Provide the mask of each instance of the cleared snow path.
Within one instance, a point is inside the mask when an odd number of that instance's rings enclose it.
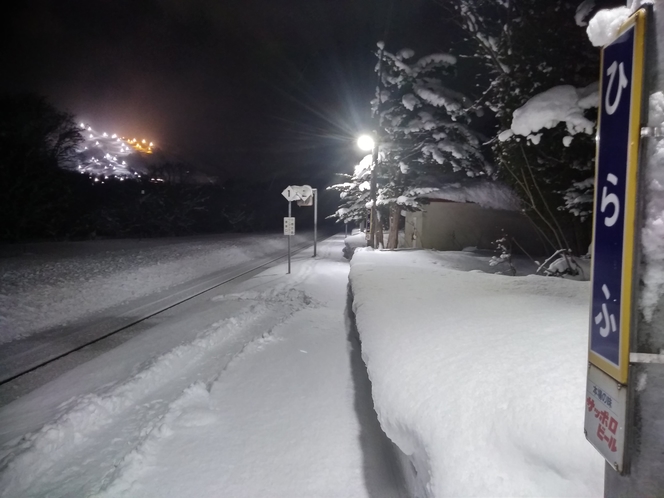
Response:
[[[319,259],[298,257],[289,276],[281,264],[239,285],[234,292],[208,300],[177,321],[161,324],[0,410],[0,496],[121,496],[328,497],[400,496],[397,481],[390,468],[390,445],[380,431],[371,404],[368,381],[356,349],[350,346],[345,312],[348,263],[341,257],[343,238],[337,237],[320,245]]]

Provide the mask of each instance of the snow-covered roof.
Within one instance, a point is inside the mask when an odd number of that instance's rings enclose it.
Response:
[[[520,202],[516,194],[506,185],[499,182],[483,181],[474,181],[476,182],[452,183],[441,186],[430,192],[422,195],[419,197],[431,200],[443,200],[457,202],[461,203],[465,202],[474,203],[484,208],[517,211],[521,209]]]

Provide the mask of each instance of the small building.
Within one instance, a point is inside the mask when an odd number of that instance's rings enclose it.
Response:
[[[519,201],[515,194],[504,184],[483,181],[469,184],[449,184],[423,195],[418,198],[427,202],[421,211],[404,211],[405,221],[403,247],[445,250],[461,250],[467,247],[476,247],[480,249],[495,249],[494,242],[505,234],[516,240],[518,244],[531,255],[540,255],[546,252],[535,225],[521,212]],[[518,246],[513,249],[518,252]]]

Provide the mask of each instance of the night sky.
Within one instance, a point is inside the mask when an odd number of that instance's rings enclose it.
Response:
[[[15,3],[2,14],[0,62],[4,73],[0,86],[2,92],[34,91],[46,96],[56,107],[69,111],[98,130],[152,140],[164,150],[221,178],[246,177],[330,176],[334,171],[349,171],[360,155],[353,145],[356,133],[371,129],[369,101],[374,91],[375,43],[387,34],[388,49],[414,48],[418,54],[449,49],[449,34],[442,20],[443,10],[431,0],[137,0],[29,0]]]

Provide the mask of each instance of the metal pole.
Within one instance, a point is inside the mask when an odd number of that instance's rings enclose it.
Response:
[[[347,238],[348,232],[348,223],[346,222],[344,223],[345,227],[345,238]]]
[[[370,190],[371,205],[370,218],[370,230],[369,247],[377,248],[376,237],[377,210],[376,206],[377,202],[377,188],[376,169],[378,158],[378,135],[374,131],[374,147],[372,153],[372,164],[371,169]]]
[[[634,412],[627,428],[630,437],[626,457],[631,461],[628,475],[621,475],[613,470],[607,463],[605,467],[605,485],[604,496],[608,498],[647,496],[664,496],[664,473],[662,469],[662,450],[664,446],[664,368],[662,353],[664,346],[664,302],[660,296],[652,318],[648,321],[639,313],[636,326],[632,332],[628,392]],[[664,88],[664,67],[661,59],[664,54],[664,0],[655,0],[654,9],[649,11],[647,20],[645,77],[644,82],[644,100],[647,104],[649,94]],[[648,175],[648,170],[660,167],[653,157],[661,140],[650,136],[642,140],[641,157],[641,186],[646,185],[644,180]],[[656,200],[645,197],[642,187],[639,194],[642,213],[644,204]],[[637,263],[643,260],[643,252],[635,258]],[[645,220],[636,221],[641,228]],[[648,195],[655,196],[654,192],[650,191]]]
[[[288,269],[287,274],[291,274],[291,235],[288,235]],[[291,215],[291,201],[289,201],[288,204],[288,216],[290,219]]]
[[[314,198],[314,236],[313,253],[313,257],[316,257],[317,253],[317,222],[318,200],[318,193],[316,188],[313,188],[312,190]]]

